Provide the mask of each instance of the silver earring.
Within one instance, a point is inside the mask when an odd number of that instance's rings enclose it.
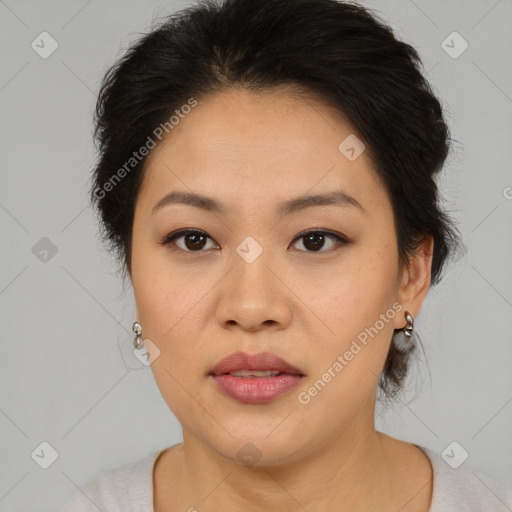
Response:
[[[410,339],[412,335],[414,327],[414,318],[408,311],[404,311],[404,315],[407,323],[405,327],[400,330],[394,335],[393,340],[396,347],[399,351],[406,352],[412,348],[412,344]]]
[[[410,313],[406,311],[405,312],[405,317],[407,322],[406,326],[402,329],[404,329],[404,333],[406,337],[410,338],[412,334],[414,326],[414,319]]]
[[[140,349],[143,345],[142,329],[141,325],[137,322],[134,322],[132,328],[132,329],[136,336],[135,337],[133,342],[134,344],[134,348],[136,349]]]

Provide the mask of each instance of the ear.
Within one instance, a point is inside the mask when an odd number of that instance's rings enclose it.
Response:
[[[400,315],[396,315],[394,321],[394,329],[401,329],[407,324],[404,316],[407,310],[414,318],[419,312],[422,304],[429,290],[431,282],[431,270],[434,241],[432,235],[425,235],[421,243],[415,253],[411,257],[409,261],[409,265],[403,269],[401,283],[398,289],[397,296],[397,302],[403,306],[404,315]]]

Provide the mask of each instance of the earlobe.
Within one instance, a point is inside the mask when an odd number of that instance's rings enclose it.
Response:
[[[431,274],[433,251],[433,236],[426,235],[416,251],[411,257],[409,261],[409,265],[404,269],[401,284],[398,291],[397,300],[404,308],[410,312],[413,317],[417,315],[426,296],[430,287],[431,281]],[[395,329],[403,328],[404,319],[400,317],[395,319],[395,324]]]

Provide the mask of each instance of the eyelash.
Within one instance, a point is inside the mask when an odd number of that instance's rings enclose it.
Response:
[[[292,242],[292,246],[297,241],[312,234],[321,234],[333,239],[338,243],[338,247],[347,245],[351,242],[338,233],[329,230],[317,229],[313,229],[303,232],[296,236]],[[195,234],[202,235],[212,240],[213,240],[206,232],[196,229],[184,228],[169,234],[164,237],[159,243],[164,246],[170,246],[173,241],[185,235]],[[172,251],[180,251],[180,252],[192,255],[197,252],[199,254],[207,251],[201,249],[196,251],[186,250],[179,248],[171,248]],[[332,249],[325,251],[321,249],[318,251],[298,251],[300,252],[304,252],[312,254],[318,254],[330,252]]]

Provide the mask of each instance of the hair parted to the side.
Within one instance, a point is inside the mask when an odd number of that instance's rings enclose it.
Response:
[[[212,94],[228,91],[232,87],[243,87],[255,92],[270,92],[288,88],[293,93],[322,100],[347,118],[364,144],[378,176],[389,195],[393,208],[398,243],[399,263],[404,268],[426,234],[433,236],[432,284],[438,283],[446,260],[459,241],[458,231],[442,208],[435,179],[449,154],[450,138],[442,107],[422,73],[420,57],[413,47],[396,39],[391,28],[374,13],[358,4],[333,0],[226,0],[221,5],[211,0],[203,0],[196,5],[169,16],[136,41],[107,72],[102,83],[96,107],[94,135],[100,159],[93,171],[91,201],[97,209],[104,242],[115,255],[124,277],[131,272],[131,235],[136,199],[142,182],[146,157],[136,162],[127,170],[126,164],[137,150],[145,145],[155,128],[167,122],[170,116],[193,98],[198,101]],[[401,388],[407,372],[408,353],[400,352],[392,345],[378,385],[387,397],[393,397]],[[109,181],[124,166],[123,178],[107,188]]]

